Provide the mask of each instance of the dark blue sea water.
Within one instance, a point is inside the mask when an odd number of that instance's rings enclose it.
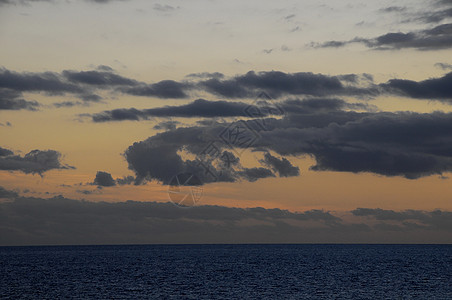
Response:
[[[348,299],[452,299],[452,245],[132,245],[128,246],[90,246],[0,247],[0,299],[57,299],[66,298],[89,299],[147,299],[152,298],[175,299]]]

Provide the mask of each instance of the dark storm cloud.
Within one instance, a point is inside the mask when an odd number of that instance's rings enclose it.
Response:
[[[113,203],[72,200],[60,196],[48,199],[18,197],[11,195],[14,201],[0,202],[0,245],[90,244],[137,244],[160,243],[317,243],[334,242],[341,243],[395,242],[413,243],[420,242],[443,243],[450,241],[451,233],[450,222],[440,215],[447,216],[451,213],[446,211],[426,212],[432,216],[431,223],[439,226],[424,226],[420,228],[408,225],[403,232],[383,230],[379,224],[372,226],[373,216],[360,216],[361,223],[346,221],[327,211],[319,210],[310,210],[297,213],[279,209],[222,207],[223,206],[198,206],[188,209],[181,209],[170,203],[142,202],[130,201]],[[393,224],[403,226],[401,222],[397,222]]]
[[[101,171],[98,171],[93,182],[95,185],[107,187],[116,185],[116,183],[115,181],[109,173]]]
[[[435,99],[443,101],[452,102],[452,72],[447,74],[440,78],[435,78],[417,82],[415,81],[399,79],[392,79],[388,81],[389,82],[380,86],[390,90],[389,92],[406,96],[413,98],[424,99]]]
[[[405,33],[401,32],[393,32],[382,35],[372,39],[361,38],[357,38],[347,41],[328,41],[321,44],[314,44],[314,47],[327,48],[333,47],[335,48],[344,46],[353,43],[361,43],[370,48],[378,50],[395,50],[407,48],[411,48],[419,50],[434,50],[447,49],[452,47],[452,24],[452,23],[439,25],[430,29],[409,32]]]
[[[106,111],[92,115],[92,121],[97,122],[132,120],[146,119],[149,117],[236,117],[240,116],[245,117],[249,116],[244,109],[255,107],[245,103],[241,102],[215,101],[210,101],[202,99],[198,99],[188,104],[177,106],[169,106],[142,110],[138,110],[133,108],[127,109],[118,109],[110,111]]]
[[[2,148],[3,155],[0,156],[0,170],[15,171],[21,171],[27,174],[30,173],[34,174],[37,173],[41,175],[45,172],[49,170],[56,169],[74,169],[74,167],[62,164],[60,161],[61,155],[59,152],[52,150],[40,151],[42,150],[35,150],[31,151],[22,157],[18,155],[14,155],[12,151]]]

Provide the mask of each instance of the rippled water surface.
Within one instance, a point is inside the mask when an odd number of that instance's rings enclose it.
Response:
[[[142,245],[128,246],[68,246],[46,247],[0,247],[0,299],[49,299],[68,298],[117,299],[121,298],[212,299],[315,299],[344,298],[369,299],[452,299],[452,245]]]

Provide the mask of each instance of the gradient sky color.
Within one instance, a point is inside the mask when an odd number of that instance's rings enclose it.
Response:
[[[85,239],[82,234],[75,234],[72,243],[106,243],[245,242],[258,232],[255,242],[433,242],[450,243],[452,239],[452,167],[452,132],[448,131],[452,122],[452,1],[446,1],[313,1],[176,1],[113,0],[59,1],[0,0],[0,137],[0,195],[1,199],[0,244],[71,244],[71,237],[56,234],[53,226],[67,229],[67,235],[74,231],[93,230],[93,235]],[[208,219],[193,212],[166,204],[169,200],[162,168],[176,164],[165,147],[178,147],[182,160],[193,159],[200,147],[199,139],[209,142],[215,129],[242,120],[253,121],[244,115],[225,116],[224,112],[236,105],[254,105],[257,94],[262,91],[272,95],[272,102],[284,108],[285,116],[275,116],[275,129],[261,133],[259,145],[246,149],[240,157],[241,167],[228,182],[205,182],[199,205],[207,215],[212,208],[218,218]],[[133,208],[124,210],[126,215],[143,223],[128,226],[123,233],[103,239],[96,226],[111,226],[121,214],[103,215],[117,209],[114,205],[128,200],[146,202],[150,209],[169,211],[174,227],[166,230],[169,220],[154,213],[140,219]],[[88,223],[77,226],[75,214],[65,220],[32,208],[38,200],[50,212],[61,213],[49,199],[75,209],[87,201],[94,205],[78,216]],[[166,107],[169,115],[134,115],[137,120],[124,120],[110,115],[135,108],[141,114],[146,110]],[[126,184],[106,184],[95,177],[98,171],[109,173],[114,180],[131,176]],[[192,105],[198,99],[208,100],[203,104],[226,103],[221,110]],[[232,228],[224,241],[207,234],[211,225],[220,234]],[[149,138],[151,152],[140,154],[136,145]],[[38,234],[27,226],[30,219],[46,225]],[[361,156],[340,156],[352,146],[362,150]],[[105,224],[88,221],[95,213],[105,217]],[[378,152],[386,155],[372,165],[366,157],[377,157]],[[173,139],[184,128],[196,132]],[[33,162],[25,155],[35,149],[39,151]],[[264,160],[265,152],[276,159],[277,165]],[[18,208],[28,205],[33,212],[28,216]],[[319,140],[328,148],[308,148]],[[108,121],[96,122],[95,116],[110,116]],[[259,218],[250,208],[263,207]],[[189,233],[184,231],[188,219],[193,227]],[[198,149],[185,155],[180,153],[191,147]],[[199,121],[214,121],[212,126],[204,126]],[[185,108],[185,118],[174,113]],[[321,212],[322,217],[312,217],[309,212]],[[174,123],[170,129],[163,126],[168,120]],[[145,227],[156,237],[147,238]],[[240,216],[227,217],[242,209]],[[294,139],[284,138],[296,131]],[[266,236],[267,225],[274,230]],[[199,111],[210,114],[200,118]]]

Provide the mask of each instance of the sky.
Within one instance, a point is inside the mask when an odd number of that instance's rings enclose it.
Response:
[[[452,0],[406,1],[232,1],[198,0],[189,1],[91,0],[0,0],[0,245],[116,244],[173,243],[452,243],[452,49]]]

